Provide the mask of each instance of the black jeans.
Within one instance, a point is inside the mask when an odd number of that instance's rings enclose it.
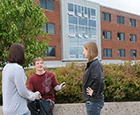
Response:
[[[54,103],[50,100],[46,100],[42,98],[43,99],[32,101],[33,102],[28,102],[28,107],[31,112],[31,115],[52,115],[53,114],[52,109],[53,111]]]

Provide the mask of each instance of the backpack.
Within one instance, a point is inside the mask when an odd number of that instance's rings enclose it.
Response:
[[[46,100],[42,98],[40,100],[36,100],[31,102],[28,102],[28,107],[31,112],[31,115],[53,115],[52,106],[49,100]]]
[[[39,100],[40,108],[40,115],[53,115],[52,111],[52,107],[50,103],[51,102],[42,98]]]

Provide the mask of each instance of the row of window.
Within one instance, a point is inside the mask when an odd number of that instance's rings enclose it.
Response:
[[[55,57],[56,56],[55,51],[56,53],[55,48],[56,47],[48,47],[47,51],[48,52],[44,53],[47,57]],[[112,57],[112,49],[103,49],[104,55],[103,53],[104,57]],[[118,52],[118,57],[125,57],[126,56],[125,51],[125,49],[119,49]],[[130,50],[130,56],[131,58],[136,57],[137,57],[137,51],[135,50]],[[81,49],[82,49],[82,48],[81,47]],[[77,51],[78,51],[78,50],[77,49]],[[83,58],[83,57],[82,56],[82,58]]]
[[[96,13],[95,9],[86,7],[84,6],[79,5],[70,3],[68,3],[68,14],[71,15],[80,17],[85,18],[93,19],[94,21],[96,14]]]
[[[111,14],[103,12],[102,15],[103,22],[104,21],[111,22]],[[120,24],[124,24],[125,22],[124,21],[124,17],[122,16],[117,16],[117,23]],[[135,27],[136,27],[136,19],[134,19],[130,18],[130,26]]]
[[[55,51],[55,47],[48,47],[47,52],[44,54],[48,57],[55,57],[56,56]],[[104,57],[112,57],[112,49],[104,49]],[[126,56],[125,53],[125,49],[119,49],[118,52],[118,57],[125,57]],[[133,57],[131,58],[136,57],[137,57],[137,51],[135,50],[130,50],[130,57]],[[81,49],[82,49],[82,48],[81,47]],[[78,51],[78,50],[77,49],[77,51]],[[83,58],[83,57],[82,56],[82,58]]]
[[[49,34],[55,34],[55,25],[52,23],[46,23],[45,26],[45,32],[47,32]],[[109,31],[103,31],[103,37],[104,39],[111,40],[111,32]],[[118,32],[117,35],[117,39],[121,41],[125,41],[125,34],[123,33]],[[78,31],[75,29],[77,28],[72,25],[70,25],[69,28],[70,32],[69,30],[70,35],[74,35],[73,34],[75,35],[75,31]],[[130,34],[130,41],[132,42],[136,42],[136,35],[134,34]],[[84,36],[89,35],[87,34],[93,29],[90,30],[90,29],[89,27],[89,32],[88,33],[88,29],[87,27],[84,28],[83,26],[83,30],[84,31],[85,28],[87,30],[85,31],[87,32],[83,33],[83,35],[82,37],[82,33],[81,34],[82,38]],[[81,32],[82,32],[82,30],[80,29],[82,29],[79,25],[79,32]],[[94,31],[92,32],[94,36],[95,34],[96,36],[95,32],[96,34],[96,30],[94,33]],[[94,27],[93,30],[95,30]]]
[[[54,11],[54,0],[40,0],[40,7],[44,9],[51,10],[49,11]],[[44,27],[46,29],[44,31],[49,34],[55,34],[55,24],[51,23],[46,23]],[[48,57],[56,57],[56,47],[52,46],[50,46],[46,49],[48,50],[43,54],[46,55]]]
[[[112,49],[103,49],[104,55],[103,53],[104,57],[112,57]],[[118,57],[125,57],[126,56],[125,53],[125,49],[119,49],[118,52]],[[137,57],[137,51],[135,50],[130,50],[130,56],[131,58],[136,57]]]
[[[85,7],[77,5],[75,5],[70,3],[69,2],[68,7],[69,14],[74,15],[74,14],[78,16],[87,17],[92,19],[96,19],[95,18],[94,16],[96,15],[95,9],[92,9]],[[40,6],[41,8],[49,10],[54,11],[54,0],[40,0]],[[103,12],[102,15],[102,19],[105,21],[111,22],[111,14]],[[117,16],[117,23],[120,24],[124,24],[124,17],[122,16]],[[131,19],[130,17],[130,26],[136,27],[136,21],[135,19]]]
[[[76,37],[84,39],[94,39],[96,36],[96,28],[84,26],[80,26],[71,24],[69,26],[69,37]]]
[[[111,40],[111,32],[109,31],[103,31],[103,38],[109,40]],[[125,34],[123,33],[118,32],[117,35],[117,39],[120,41],[125,41]],[[130,41],[132,42],[136,42],[136,35],[134,34],[130,34]]]

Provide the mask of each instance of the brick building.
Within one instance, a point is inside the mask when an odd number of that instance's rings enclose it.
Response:
[[[85,0],[40,0],[40,5],[44,10],[44,12],[48,19],[48,21],[45,26],[45,29],[48,34],[48,38],[50,39],[50,43],[47,51],[45,61],[57,61],[62,62],[73,61],[77,60],[84,61],[85,59],[82,53],[82,48],[85,43],[89,41],[96,41],[98,45],[99,51],[99,59],[106,61],[113,61],[113,62],[125,60],[131,60],[140,59],[140,16],[133,14],[106,7],[96,3]]]
[[[125,12],[109,8],[102,6],[100,6],[101,13],[100,11],[101,19],[101,39],[102,55],[102,59],[105,60],[131,60],[140,59],[140,16],[139,16]]]

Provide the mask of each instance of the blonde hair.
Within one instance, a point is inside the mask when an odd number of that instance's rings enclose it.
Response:
[[[44,60],[40,57],[37,57],[33,59],[33,63],[35,66],[36,61],[42,61]]]
[[[84,46],[84,47],[87,51],[87,53],[88,61],[92,61],[94,58],[98,56],[98,48],[96,42],[87,42]]]

